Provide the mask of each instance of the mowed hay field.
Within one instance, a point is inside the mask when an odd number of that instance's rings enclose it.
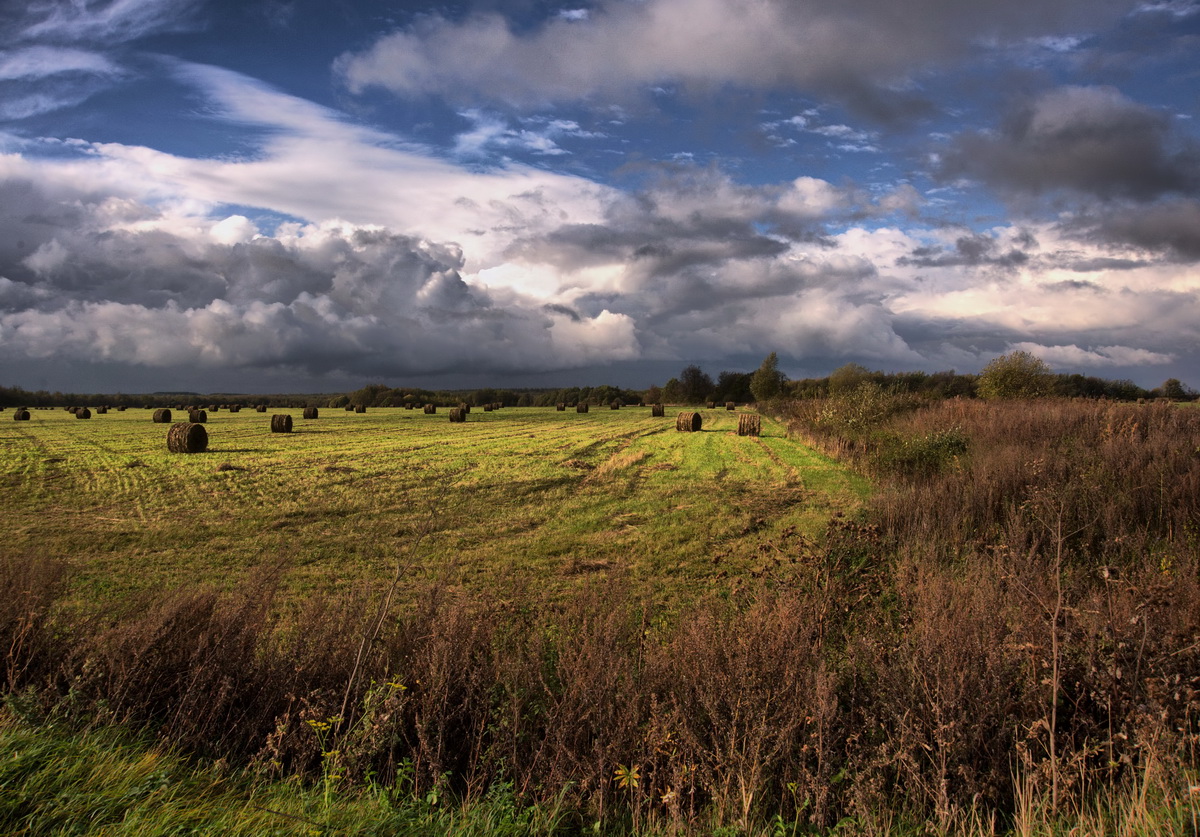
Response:
[[[400,566],[407,587],[435,577],[454,588],[517,592],[525,588],[566,591],[589,580],[624,579],[662,601],[683,598],[769,569],[780,553],[772,544],[796,535],[817,538],[834,512],[854,512],[867,492],[864,480],[784,435],[782,426],[764,416],[761,437],[736,436],[739,412],[705,409],[700,433],[675,430],[676,408],[655,419],[649,407],[581,413],[543,408],[472,409],[465,423],[450,423],[446,412],[375,408],[361,414],[323,407],[317,419],[303,419],[303,409],[207,413],[208,451],[192,455],[167,452],[167,424],[154,424],[151,409],[112,411],[81,421],[65,410],[34,410],[30,422],[0,421],[0,520],[5,534],[0,555],[59,557],[70,563],[78,601],[95,604],[139,590],[197,584],[233,587],[255,566],[287,560],[287,588],[296,594],[388,580]],[[294,432],[271,433],[271,415],[289,413]]]

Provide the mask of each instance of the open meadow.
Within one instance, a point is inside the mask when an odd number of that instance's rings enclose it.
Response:
[[[587,413],[541,408],[472,409],[464,423],[450,423],[445,407],[432,414],[398,408],[373,408],[365,413],[321,408],[317,419],[303,419],[303,410],[207,411],[208,451],[195,454],[168,453],[166,424],[153,424],[150,410],[111,411],[83,420],[64,410],[34,410],[27,422],[0,422],[2,555],[54,555],[68,562],[84,599],[121,595],[135,589],[202,583],[232,586],[251,568],[285,559],[289,585],[296,589],[330,589],[389,578],[400,563],[408,580],[437,576],[453,586],[573,588],[582,578],[623,578],[672,598],[760,569],[766,559],[759,548],[788,529],[816,536],[834,511],[854,512],[866,491],[866,480],[786,437],[781,425],[766,418],[761,436],[736,436],[738,411],[704,410],[700,433],[676,432],[674,409],[655,419],[648,408],[593,408]],[[283,413],[294,419],[292,433],[271,433],[270,416]]]

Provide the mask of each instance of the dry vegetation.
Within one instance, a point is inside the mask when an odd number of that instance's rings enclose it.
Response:
[[[566,598],[534,585],[519,597],[464,591],[432,578],[398,605],[394,595],[406,565],[398,556],[394,581],[279,603],[285,563],[262,569],[234,592],[198,587],[128,598],[120,612],[101,618],[70,607],[69,567],[44,555],[9,556],[0,567],[0,627],[7,691],[22,711],[144,726],[192,752],[235,760],[270,776],[303,775],[343,787],[398,780],[414,791],[477,799],[502,786],[524,804],[563,807],[575,823],[667,832],[790,833],[833,827],[884,834],[914,821],[945,831],[1033,830],[1066,815],[1097,833],[1194,830],[1200,702],[1200,409],[1071,401],[920,403],[869,389],[831,401],[797,402],[785,416],[796,433],[856,464],[880,486],[864,517],[834,515],[822,537],[787,526],[758,541],[762,561],[751,571],[667,611],[630,580],[585,584]]]

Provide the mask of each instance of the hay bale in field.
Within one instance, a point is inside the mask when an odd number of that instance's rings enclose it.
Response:
[[[736,403],[732,401],[725,402],[725,407],[727,411],[734,411],[736,408]]]
[[[119,412],[123,412],[126,411],[126,407],[122,405],[123,406],[119,406],[115,409]]]
[[[232,405],[228,407],[229,412],[234,413],[240,412],[241,405]]]
[[[187,423],[175,423],[169,430],[167,436],[167,446],[169,451],[173,453],[200,453],[206,451],[208,443],[208,433],[202,424],[189,422]]]
[[[30,412],[26,409],[17,409],[14,413],[14,420],[19,421],[27,421],[31,419]]]
[[[660,404],[653,404],[651,410],[652,408],[652,417],[665,417],[665,410],[664,405]]]
[[[503,403],[501,402],[493,402],[492,406],[494,411],[501,409],[503,407]]]
[[[97,415],[107,414],[108,410],[108,406],[98,406],[95,411]]]
[[[414,409],[415,405],[411,402],[406,402],[403,409],[410,410]]]
[[[484,412],[492,412],[493,408],[491,404],[486,404],[483,408]]]
[[[209,411],[214,412],[218,412],[220,408],[220,405],[210,405],[208,409]]]
[[[756,414],[743,413],[739,418],[737,434],[740,436],[759,436],[761,431],[761,417]]]
[[[711,409],[716,408],[717,405],[715,401],[707,401],[706,404],[707,408]]]
[[[619,410],[623,406],[620,399],[613,399],[610,403],[610,409],[615,410]]]
[[[351,404],[347,404],[345,407],[345,411],[347,411],[352,412],[356,410],[355,405]]]
[[[463,411],[464,414],[469,414],[471,409],[469,404],[462,402],[459,403],[458,408]]]
[[[205,410],[201,409],[198,409],[189,411],[188,421],[192,423],[201,424],[205,423],[207,419],[207,414]]]
[[[91,419],[91,412],[87,407],[82,407],[75,410],[75,415],[77,419]]]
[[[702,419],[700,413],[696,412],[681,412],[677,415],[676,430],[684,432],[697,432],[701,430],[702,424]]]
[[[576,411],[578,413],[589,413],[589,408],[588,404],[584,403],[577,404]]]
[[[365,405],[357,405],[355,408],[355,414],[363,414],[367,412],[367,409]]]
[[[256,412],[263,413],[267,412],[267,407],[264,403],[256,406]]]
[[[154,423],[169,423],[172,417],[171,410],[164,408],[159,408],[154,411],[152,419]]]
[[[436,406],[431,403],[427,403],[423,409],[424,414],[436,414]]]
[[[293,422],[291,416],[287,414],[274,414],[271,418],[271,432],[276,433],[291,433]]]
[[[561,402],[556,405],[556,411],[566,411],[566,403]]]
[[[303,419],[317,419],[319,415],[318,408],[314,406],[310,406],[303,409]]]
[[[449,420],[453,423],[462,423],[466,421],[466,411],[461,407],[456,407],[449,410]]]

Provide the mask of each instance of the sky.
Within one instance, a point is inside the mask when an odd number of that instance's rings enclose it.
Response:
[[[342,0],[0,0],[0,384],[68,392],[338,392],[372,383],[437,387],[661,384],[692,362],[709,372],[754,370],[771,351],[791,378],[821,376],[850,362],[873,369],[975,372],[997,355],[1023,349],[1057,370],[1155,386],[1170,377],[1200,384],[1200,0],[566,0],[470,0],[438,3]]]

